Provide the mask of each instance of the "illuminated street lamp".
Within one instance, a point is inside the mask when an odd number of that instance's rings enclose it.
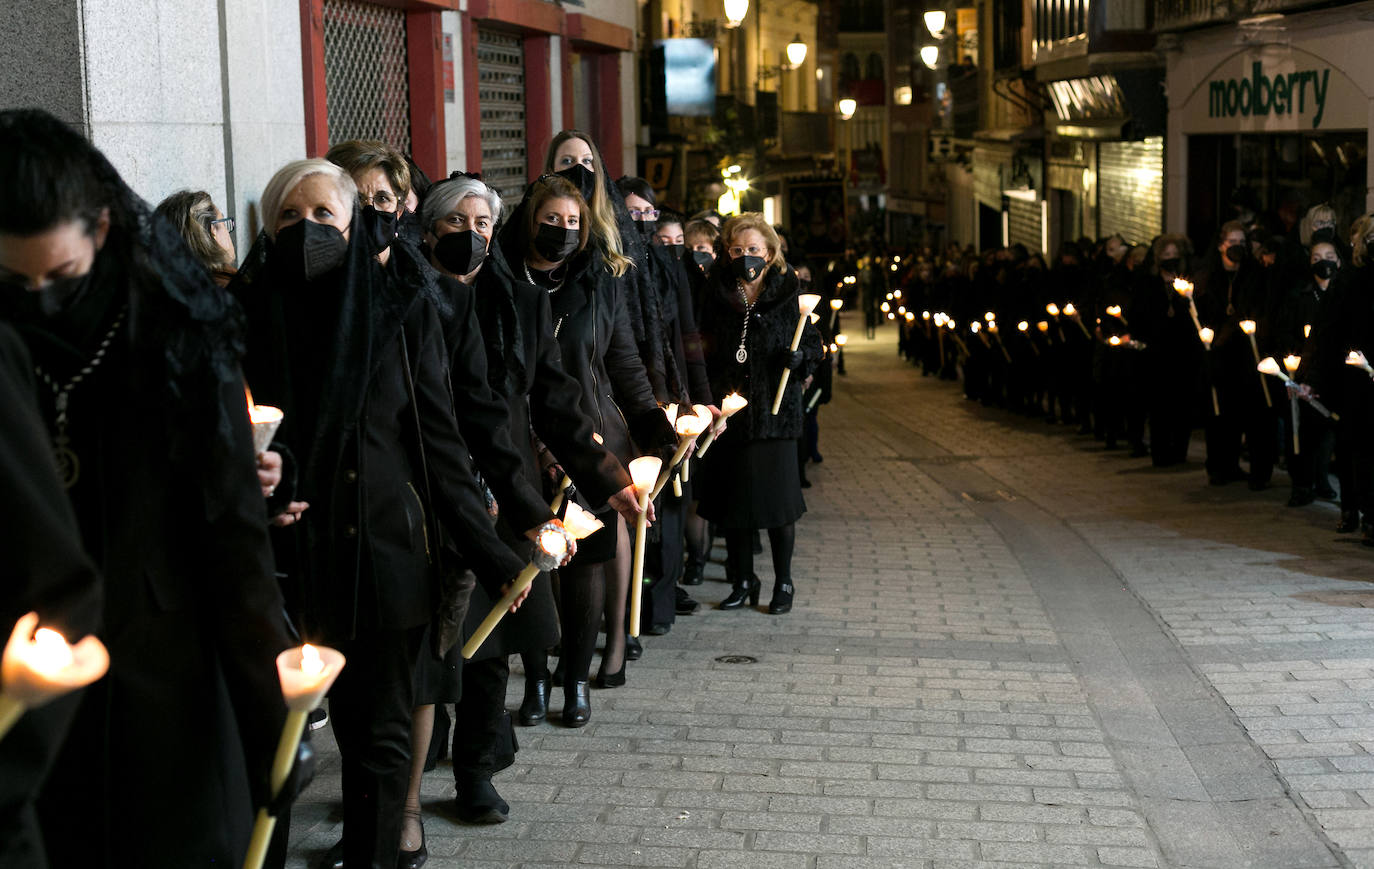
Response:
[[[942,10],[933,10],[925,12],[923,18],[925,24],[931,35],[938,38],[945,29],[947,18],[946,12]]]
[[[857,110],[857,102],[855,99],[846,97],[838,101],[838,109],[842,119],[847,120],[851,119]]]
[[[923,63],[930,69],[935,69],[939,55],[939,50],[938,46],[932,45],[925,45],[920,50],[920,57]]]
[[[790,64],[792,69],[800,68],[805,61],[808,51],[808,47],[802,40],[798,33],[794,38],[786,47],[786,55]]]
[[[724,10],[726,18],[726,26],[729,28],[737,28],[743,21],[747,14],[749,4],[749,0],[724,0]]]

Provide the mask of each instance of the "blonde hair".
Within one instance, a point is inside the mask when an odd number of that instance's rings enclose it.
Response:
[[[1352,252],[1351,262],[1358,267],[1363,267],[1366,263],[1366,258],[1369,252],[1369,246],[1366,240],[1369,235],[1374,234],[1374,214],[1366,214],[1353,222],[1350,233]]]
[[[210,226],[215,217],[215,208],[211,195],[205,191],[182,190],[170,195],[157,206],[156,213],[166,218],[185,240],[192,253],[210,270],[222,269],[233,265],[233,257],[214,239]]]
[[[721,229],[721,238],[727,254],[734,237],[741,232],[751,229],[761,233],[770,252],[769,264],[778,267],[779,271],[786,271],[786,261],[781,249],[781,241],[772,225],[758,212],[745,212],[728,219]]]
[[[1307,210],[1300,222],[1299,227],[1300,242],[1305,247],[1311,247],[1311,237],[1315,229],[1315,223],[1330,221],[1334,231],[1337,221],[1336,211],[1328,203],[1321,203]]]
[[[623,253],[618,222],[607,190],[610,183],[605,166],[598,149],[589,134],[576,130],[564,130],[554,137],[546,153],[544,172],[548,174],[558,174],[553,164],[558,148],[567,140],[578,139],[585,143],[591,152],[596,180],[593,194],[586,210],[591,226],[593,238],[601,249],[608,268],[615,277],[623,276],[634,263]]]
[[[694,243],[687,240],[694,236],[704,237],[707,243],[713,244],[720,238],[720,231],[717,226],[704,219],[693,219],[686,222],[684,226],[684,239],[689,244]]]
[[[290,162],[275,173],[264,189],[261,200],[263,222],[270,237],[275,239],[277,221],[283,199],[307,178],[316,175],[323,175],[333,183],[346,209],[354,207],[358,196],[356,184],[348,173],[338,165],[322,158],[312,158]]]

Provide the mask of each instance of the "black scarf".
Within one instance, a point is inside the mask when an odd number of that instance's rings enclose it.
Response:
[[[515,277],[501,246],[494,237],[489,247],[487,257],[475,281],[476,303],[482,323],[483,339],[487,348],[488,380],[490,386],[500,394],[509,398],[517,395],[526,381],[524,340],[519,311],[514,295]]]

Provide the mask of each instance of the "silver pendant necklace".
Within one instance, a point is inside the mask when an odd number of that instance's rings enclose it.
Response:
[[[111,343],[124,321],[128,308],[127,303],[121,309],[113,324],[102,340],[90,361],[66,384],[59,386],[53,378],[39,366],[35,366],[35,373],[54,393],[56,414],[53,447],[55,461],[64,488],[70,489],[78,482],[80,471],[80,460],[70,445],[70,439],[67,434],[69,395],[75,387],[98,368],[105,356]]]
[[[745,305],[745,310],[740,341],[735,357],[737,363],[744,364],[748,358],[748,352],[746,348],[746,344],[751,314],[757,300],[749,300],[743,281],[737,279],[737,286],[741,299]]]

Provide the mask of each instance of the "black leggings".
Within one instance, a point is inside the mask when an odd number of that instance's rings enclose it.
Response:
[[[753,574],[753,542],[755,529],[726,529],[724,533],[727,547],[727,559],[734,584],[741,587],[751,581]],[[790,523],[781,527],[767,529],[774,568],[775,586],[791,582],[790,566],[795,542],[795,523]]]

